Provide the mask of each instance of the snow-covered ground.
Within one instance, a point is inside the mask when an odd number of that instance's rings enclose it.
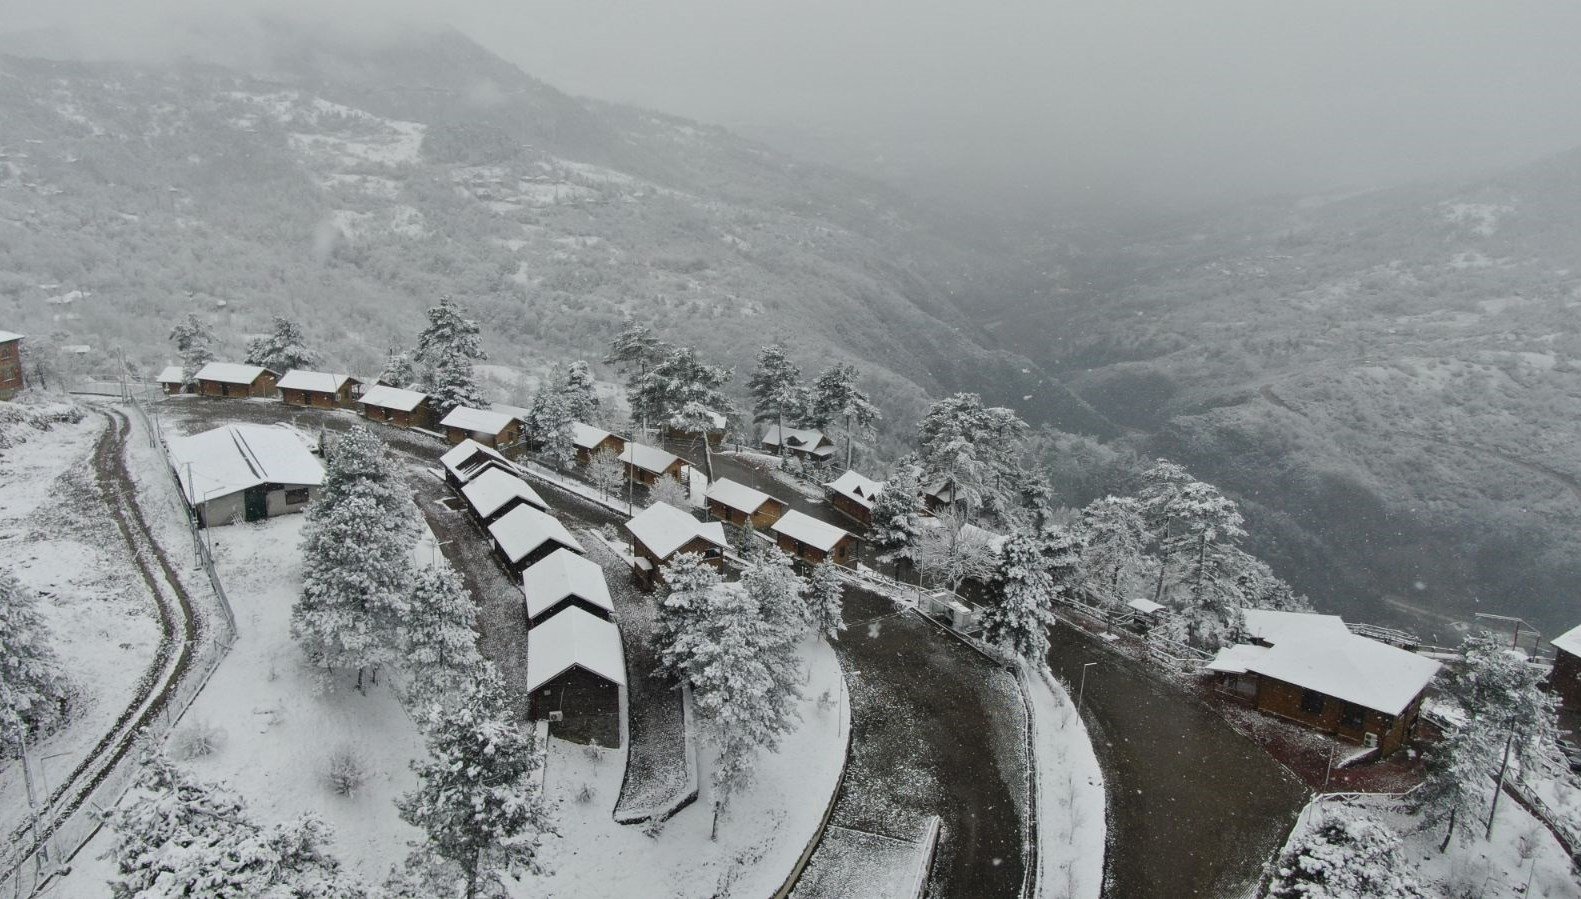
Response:
[[[1038,896],[1065,899],[1100,896],[1103,879],[1106,821],[1104,779],[1087,729],[1063,684],[1046,676],[1029,673],[1021,680],[1032,709],[1032,741],[1035,757],[1033,775],[1039,779],[1036,800],[1039,849]]]
[[[761,755],[753,783],[732,798],[714,842],[709,840],[713,806],[708,774],[716,761],[706,742],[700,754],[704,775],[700,799],[664,823],[656,836],[647,835],[642,826],[618,826],[611,817],[625,767],[624,750],[599,750],[551,739],[547,753],[546,793],[561,836],[551,842],[544,858],[552,873],[519,883],[514,893],[521,897],[550,895],[564,899],[677,896],[736,896],[760,899],[778,890],[816,831],[835,789],[844,760],[849,730],[849,704],[844,699],[843,681],[837,658],[825,642],[808,640],[800,648],[808,670],[799,726],[785,737],[777,753]],[[579,800],[585,786],[592,797]]]

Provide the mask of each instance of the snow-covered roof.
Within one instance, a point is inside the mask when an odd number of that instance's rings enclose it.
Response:
[[[351,375],[294,369],[286,373],[276,385],[281,389],[287,389],[326,393],[337,393],[347,381],[354,380]]]
[[[819,455],[831,455],[834,450],[832,442],[824,433],[816,429],[785,428],[785,447]],[[765,447],[779,447],[781,438],[779,425],[770,425],[763,438],[762,443]]]
[[[519,472],[519,469],[502,454],[494,449],[467,438],[445,453],[440,458],[440,462],[450,474],[463,483],[470,481],[486,468],[490,462],[498,463],[510,472]]]
[[[850,499],[868,509],[872,508],[876,497],[882,491],[884,484],[868,478],[853,470],[848,470],[835,480],[824,484],[825,489]]]
[[[177,383],[182,383],[185,381],[184,370],[180,365],[170,365],[162,369],[156,379],[156,383],[164,384]]]
[[[1008,540],[1009,536],[994,532],[971,523],[963,523],[959,532],[960,542],[972,542],[985,544],[992,550],[996,552],[1000,551]]]
[[[525,570],[522,577],[522,586],[529,618],[535,618],[562,600],[573,595],[613,614],[614,608],[602,568],[596,563],[567,549],[559,549]]]
[[[1352,634],[1317,631],[1279,642],[1258,658],[1247,661],[1246,670],[1390,715],[1399,715],[1428,685],[1441,667],[1438,662],[1378,641]]]
[[[1270,648],[1251,644],[1234,644],[1220,650],[1205,667],[1211,671],[1234,674],[1243,674],[1247,672],[1247,666],[1270,651]]]
[[[194,377],[198,380],[235,384],[250,385],[268,369],[261,366],[223,362],[209,362],[197,371]]]
[[[606,431],[581,422],[576,422],[572,424],[573,442],[576,447],[589,450],[593,449],[612,436],[611,432]]]
[[[490,466],[464,485],[461,492],[476,513],[483,518],[490,517],[513,500],[518,498],[536,508],[547,511],[548,505],[530,485],[520,478],[502,469]]]
[[[410,412],[427,399],[427,395],[421,392],[383,385],[376,385],[367,390],[358,400],[362,404],[399,411]]]
[[[716,430],[723,430],[727,424],[727,417],[720,413],[710,409],[704,409],[711,422],[711,429]],[[679,429],[672,426],[672,430],[681,430]]]
[[[471,432],[498,435],[508,427],[513,420],[511,416],[497,411],[477,409],[465,406],[456,406],[446,415],[440,423],[442,427],[452,427]]]
[[[0,344],[7,343],[18,340],[23,339],[24,335],[4,330],[0,330]]]
[[[231,424],[195,435],[168,440],[169,457],[189,503],[194,505],[265,483],[276,483],[295,486],[319,486],[324,480],[324,468],[297,434],[285,427],[248,424]]]
[[[1127,604],[1128,607],[1140,613],[1147,615],[1153,615],[1168,608],[1164,605],[1154,601],[1142,598],[1130,600]]]
[[[776,500],[768,494],[727,478],[721,478],[710,485],[706,493],[706,498],[720,503],[730,508],[750,514],[754,513],[766,503]]]
[[[636,468],[656,474],[665,473],[680,457],[661,449],[640,443],[628,443],[619,457],[620,461],[633,464]]]
[[[850,536],[848,532],[836,526],[816,519],[798,510],[791,510],[772,525],[772,530],[805,545],[811,546],[825,552],[832,550],[840,541]]]
[[[554,542],[579,552],[583,551],[582,546],[560,521],[545,512],[527,505],[519,505],[489,526],[489,532],[507,558],[514,563],[524,558],[547,543]]]
[[[1555,648],[1574,656],[1581,657],[1581,626],[1577,626],[1550,641]]]
[[[924,495],[945,503],[953,502],[954,494],[954,486],[948,479],[934,482],[924,488]]]
[[[1242,608],[1245,635],[1249,638],[1277,645],[1284,639],[1301,639],[1313,634],[1337,635],[1350,633],[1340,616],[1248,608]]]
[[[624,657],[619,631],[616,625],[573,605],[560,611],[528,632],[528,652],[527,691],[534,691],[574,667],[580,667],[623,687],[626,683]]]
[[[662,502],[655,503],[628,521],[625,526],[634,538],[660,559],[664,560],[695,538],[700,537],[722,549],[728,545],[721,525],[717,522],[703,523],[683,510]]]

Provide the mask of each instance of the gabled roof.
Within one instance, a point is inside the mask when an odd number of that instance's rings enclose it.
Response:
[[[712,483],[705,494],[707,499],[718,502],[730,508],[750,514],[757,512],[764,504],[771,502],[782,502],[763,492],[729,479],[722,478]]]
[[[156,379],[156,383],[164,384],[177,383],[183,383],[185,380],[183,367],[178,365],[171,365],[163,368]]]
[[[1148,615],[1152,615],[1167,609],[1166,605],[1144,598],[1138,598],[1129,601],[1126,605],[1130,608],[1142,614]]]
[[[943,479],[926,486],[923,491],[924,495],[943,503],[949,503],[953,502],[955,492],[953,484],[947,479]]]
[[[357,380],[348,374],[329,373],[307,370],[293,369],[282,376],[277,385],[281,389],[287,389],[326,393],[336,393],[349,381]]]
[[[639,443],[628,443],[619,457],[620,461],[633,464],[636,468],[656,474],[662,474],[678,461],[679,457],[662,449]]]
[[[807,429],[785,428],[785,447],[805,452],[828,455],[820,451],[826,449],[832,454],[834,444],[824,433],[816,429]],[[778,425],[770,425],[763,438],[762,443],[765,447],[778,447],[780,443],[780,429]]]
[[[727,424],[727,417],[720,413],[710,409],[706,410],[706,413],[709,417],[711,424],[711,429],[716,430],[722,430],[726,428]],[[679,431],[681,429],[670,426],[671,431]]]
[[[411,412],[428,398],[426,394],[416,391],[382,385],[377,385],[365,391],[358,401],[363,404],[406,412]]]
[[[24,335],[8,331],[0,330],[0,344],[8,343],[14,341],[23,339]]]
[[[441,465],[456,479],[465,483],[476,477],[493,463],[512,473],[519,473],[520,469],[498,451],[468,438],[443,454],[440,458]]]
[[[194,376],[196,380],[211,381],[223,383],[250,385],[269,369],[261,366],[223,362],[209,362],[199,369]]]
[[[628,521],[625,526],[635,539],[661,560],[665,560],[698,536],[722,549],[728,546],[721,524],[717,522],[703,523],[684,511],[662,502],[657,502]]]
[[[444,418],[440,423],[442,427],[454,427],[465,431],[497,435],[506,429],[514,419],[509,415],[499,412],[456,405]]]
[[[616,437],[623,445],[625,441],[610,432],[580,422],[576,422],[572,424],[573,442],[576,447],[589,450],[593,449],[611,437]]]
[[[1232,674],[1246,674],[1249,665],[1269,652],[1271,648],[1250,644],[1234,644],[1220,650],[1206,666],[1209,671]]]
[[[489,518],[514,499],[518,499],[538,509],[548,511],[548,505],[530,485],[519,477],[497,467],[489,466],[462,487],[461,492],[473,509],[480,517]]]
[[[870,510],[878,494],[882,491],[884,484],[868,478],[853,470],[848,470],[838,478],[823,485],[829,491],[845,497]]]
[[[526,688],[531,693],[574,667],[580,667],[618,685],[626,684],[624,655],[617,626],[574,605],[561,610],[528,632],[528,666]]]
[[[1383,643],[1348,633],[1310,632],[1297,637],[1283,639],[1258,658],[1248,661],[1245,670],[1390,715],[1399,715],[1428,685],[1441,667],[1438,662]]]
[[[816,519],[798,510],[791,510],[772,525],[772,530],[805,545],[811,546],[825,552],[832,550],[841,540],[851,536],[848,532],[836,526]]]
[[[516,563],[546,544],[555,543],[579,552],[583,551],[582,547],[560,521],[545,512],[527,505],[519,505],[489,526],[489,532],[502,552],[510,562]]]
[[[522,588],[525,595],[528,618],[535,618],[566,598],[574,596],[613,614],[614,608],[602,568],[597,563],[566,549],[559,549],[525,570],[522,577]]]
[[[232,424],[191,436],[168,440],[169,456],[187,500],[193,505],[267,483],[300,486],[319,486],[324,480],[324,468],[298,435],[286,427],[248,424]]]
[[[1248,608],[1243,608],[1244,631],[1248,639],[1258,640],[1275,645],[1286,639],[1302,639],[1313,634],[1346,635],[1350,632],[1339,616],[1319,614]]]
[[[1573,656],[1581,657],[1581,626],[1577,626],[1550,641],[1555,648],[1563,651]]]

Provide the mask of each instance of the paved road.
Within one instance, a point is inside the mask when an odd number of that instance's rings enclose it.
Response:
[[[1078,686],[1084,662],[1098,662],[1088,673],[1084,693],[1084,714],[1107,780],[1109,823],[1104,895],[1118,899],[1233,896],[1242,893],[1259,877],[1262,864],[1284,839],[1307,795],[1303,787],[1260,748],[1231,729],[1216,713],[1171,685],[1164,683],[1076,627],[1062,624],[1051,631],[1050,667],[1073,689]]]

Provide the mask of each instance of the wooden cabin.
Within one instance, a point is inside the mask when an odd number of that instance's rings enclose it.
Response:
[[[1556,694],[1567,711],[1581,715],[1581,625],[1552,640],[1551,644],[1555,651],[1555,660],[1548,682],[1549,686]]]
[[[548,719],[556,737],[617,748],[623,741],[624,723],[621,717],[626,686],[625,657],[617,625],[576,606],[565,607],[528,631],[526,690],[530,691],[529,716],[537,720]]]
[[[515,474],[495,466],[488,466],[461,487],[461,492],[476,519],[485,526],[493,523],[519,505],[527,505],[544,512],[550,511],[548,505],[527,482]]]
[[[209,362],[194,374],[198,394],[203,396],[228,398],[271,397],[275,395],[279,374],[261,366],[222,362]]]
[[[488,526],[487,530],[494,541],[496,553],[512,576],[519,578],[526,569],[555,551],[564,548],[580,554],[585,550],[559,520],[546,512],[526,504],[519,504]]]
[[[0,330],[0,399],[9,399],[13,397],[25,387],[25,377],[21,351],[24,336],[17,333]]]
[[[363,417],[371,421],[377,421],[403,428],[428,428],[432,421],[432,401],[425,393],[382,385],[376,385],[366,390],[357,401]]]
[[[500,448],[511,446],[520,442],[522,437],[522,424],[518,418],[502,412],[457,406],[444,416],[440,424],[450,445],[458,445],[468,438],[487,447]]]
[[[362,381],[349,375],[294,369],[285,374],[277,384],[283,403],[290,405],[325,409],[352,408],[362,393]]]
[[[719,449],[723,444],[727,429],[727,419],[725,415],[710,410],[708,414],[712,424],[706,432],[706,438],[710,448]],[[675,427],[666,423],[661,429],[661,434],[667,439],[681,443],[692,443],[697,442],[705,435],[699,432]]]
[[[595,562],[568,550],[560,548],[526,570],[521,577],[529,626],[533,628],[566,607],[577,607],[605,620],[613,620],[614,608],[602,568]]]
[[[874,481],[852,470],[848,470],[835,480],[824,484],[826,496],[833,507],[847,517],[864,527],[872,526],[873,510],[878,494],[883,490],[883,483]]]
[[[762,448],[776,454],[780,454],[782,441],[786,453],[814,462],[824,462],[830,460],[836,451],[833,441],[821,431],[814,429],[804,429],[786,428],[782,434],[778,425],[770,425],[761,441]]]
[[[324,468],[295,431],[284,427],[252,424],[232,424],[194,435],[168,440],[168,455],[186,501],[202,526],[222,525],[305,511],[316,497],[324,479]]]
[[[572,427],[576,458],[579,463],[585,465],[601,454],[607,452],[616,457],[623,453],[626,447],[626,440],[612,433],[577,421]]]
[[[855,561],[858,541],[855,536],[836,526],[816,519],[798,510],[791,510],[778,520],[771,528],[780,549],[808,565],[814,565],[829,561],[849,568]]]
[[[723,521],[743,527],[750,521],[755,529],[765,529],[769,527],[789,510],[788,504],[763,492],[729,479],[719,479],[709,486],[705,499],[709,514]]]
[[[164,395],[178,395],[189,392],[187,388],[184,369],[178,364],[164,367],[155,380]]]
[[[629,443],[617,458],[625,465],[626,477],[647,487],[653,486],[663,476],[685,484],[684,460],[673,454],[658,448],[638,443]]]
[[[518,466],[496,450],[467,439],[440,456],[441,465],[445,471],[445,481],[458,490],[466,484],[489,469],[498,469],[515,476],[523,474]]]
[[[1380,758],[1395,752],[1412,738],[1426,690],[1441,667],[1438,662],[1378,641],[1348,633],[1338,634],[1317,628],[1307,631],[1285,631],[1271,647],[1244,642],[1222,649],[1206,667],[1218,677],[1218,689],[1265,713],[1281,717],[1359,744],[1377,748]]]
[[[728,546],[723,527],[719,522],[703,523],[684,511],[662,502],[656,502],[627,522],[625,527],[632,540],[632,550],[636,563],[635,576],[639,584],[650,588],[662,579],[662,567],[678,554],[691,552],[701,555],[713,566],[722,570],[724,554]]]
[[[939,480],[923,488],[923,497],[925,510],[931,514],[936,515],[941,514],[953,506],[955,499],[955,488],[953,483],[947,480]]]

